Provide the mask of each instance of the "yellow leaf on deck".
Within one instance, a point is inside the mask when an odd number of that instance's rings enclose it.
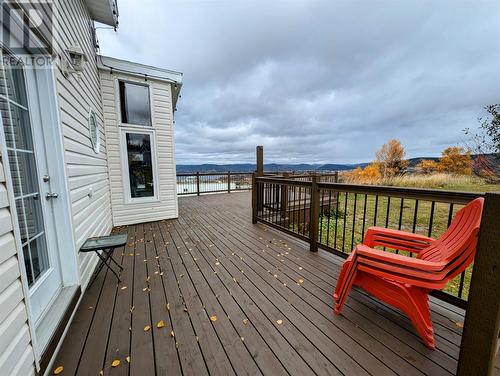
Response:
[[[114,360],[111,365],[112,367],[116,367],[120,365],[121,361],[120,363],[120,360]]]
[[[220,262],[216,262],[215,264],[216,266],[220,265]]]
[[[163,328],[165,325],[163,320],[160,320],[157,324],[157,328]]]
[[[246,325],[248,324],[248,319],[244,318],[246,319],[243,319],[243,324]]]
[[[166,305],[166,309],[169,310],[170,310],[170,305],[168,302]]]
[[[173,330],[170,332],[171,337],[175,337],[175,334]]]
[[[299,284],[303,284],[304,282],[304,280],[303,279],[299,279],[298,282]]]
[[[54,369],[53,374],[56,375],[60,374],[64,369],[64,367],[62,366],[58,366],[58,367]]]
[[[283,320],[280,319],[275,322],[279,325],[282,325],[283,324]]]
[[[217,321],[217,316],[216,315],[212,315],[211,317],[210,315],[210,320],[213,322]]]
[[[455,322],[456,326],[462,328],[464,327],[464,323],[462,322]]]
[[[148,325],[144,327],[144,331],[149,331],[150,330],[150,326]]]
[[[303,267],[299,267],[299,270],[303,270]]]
[[[128,357],[127,355],[126,360],[129,364],[131,360],[130,356],[129,355]]]
[[[123,286],[122,285],[121,290],[123,290],[127,289],[127,286]]]

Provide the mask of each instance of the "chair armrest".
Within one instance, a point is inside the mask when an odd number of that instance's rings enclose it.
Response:
[[[371,248],[377,246],[381,246],[389,248],[417,253],[431,245],[435,240],[429,237],[417,234],[396,230],[379,227],[370,227],[367,232],[364,239],[363,244]]]
[[[355,250],[358,257],[357,261],[360,263],[403,274],[407,273],[413,275],[423,273],[434,274],[443,270],[446,265],[444,262],[434,262],[392,253],[386,252],[363,245],[358,245]]]

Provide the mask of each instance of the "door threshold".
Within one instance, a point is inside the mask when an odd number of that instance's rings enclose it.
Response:
[[[81,294],[81,290],[78,284],[73,286],[63,287],[48,310],[35,329],[36,341],[38,349],[38,354],[42,354],[40,361],[40,366],[42,370],[46,368],[75,308]],[[43,371],[39,373],[44,374]]]

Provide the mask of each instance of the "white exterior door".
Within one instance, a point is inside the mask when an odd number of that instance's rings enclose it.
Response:
[[[29,302],[33,319],[36,325],[55,299],[62,287],[62,277],[57,238],[57,228],[55,220],[54,209],[58,199],[58,189],[51,178],[47,157],[50,152],[50,144],[56,141],[48,139],[47,132],[43,132],[39,99],[44,90],[38,86],[35,69],[23,69],[22,65],[0,65],[0,109],[14,197],[18,231],[24,257],[23,264],[25,268],[29,289]],[[0,51],[2,62],[6,53]]]

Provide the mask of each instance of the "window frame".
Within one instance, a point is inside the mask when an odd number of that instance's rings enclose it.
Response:
[[[100,130],[99,123],[97,119],[97,115],[93,108],[90,108],[89,110],[87,122],[88,122],[89,130],[89,136],[91,143],[92,148],[95,154],[99,154],[101,150],[101,143]],[[95,122],[96,138],[95,142],[94,143],[93,136],[91,126],[91,118],[93,117]]]
[[[116,111],[117,115],[118,123],[120,127],[134,127],[142,129],[150,129],[154,128],[154,124],[153,99],[153,92],[151,83],[149,81],[139,80],[128,78],[119,77],[115,79],[115,85]],[[122,120],[121,102],[120,87],[120,82],[122,82],[135,85],[144,86],[148,88],[150,120],[151,125],[147,125],[128,123],[124,123]]]
[[[156,144],[156,134],[155,130],[144,126],[139,129],[127,127],[122,128],[120,132],[121,167],[122,183],[124,190],[124,203],[127,204],[148,203],[160,201],[159,194],[159,184],[158,179],[159,177],[157,161]],[[126,135],[130,133],[143,135],[146,134],[150,136],[151,154],[152,163],[153,183],[154,195],[150,197],[137,197],[135,198],[131,196],[130,176]]]

